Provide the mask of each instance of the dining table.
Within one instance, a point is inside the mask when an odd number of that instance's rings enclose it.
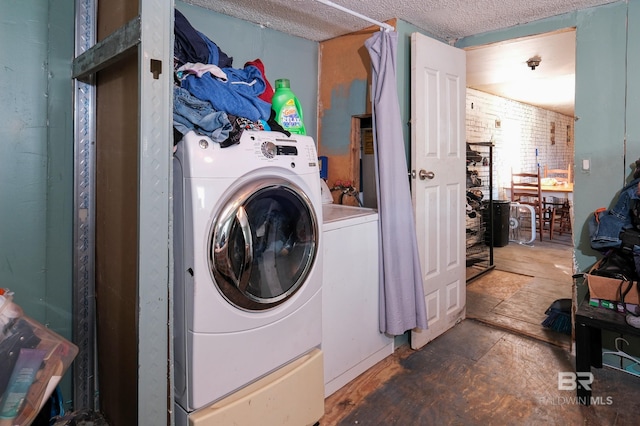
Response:
[[[542,184],[541,187],[542,196],[545,201],[552,201],[547,198],[551,197],[568,200],[572,205],[573,201],[573,183],[567,182],[562,183],[550,184],[548,185]]]

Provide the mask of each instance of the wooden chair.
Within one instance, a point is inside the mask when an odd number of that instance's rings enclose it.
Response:
[[[538,168],[536,173],[511,173],[511,201],[530,205],[534,208],[536,219],[536,225],[540,234],[540,238],[542,241],[542,235],[546,225],[551,229],[552,210],[545,208],[542,196],[540,169]]]
[[[568,233],[572,233],[571,225],[571,221],[570,202],[567,200],[558,200],[552,208],[552,212],[550,228],[550,239],[553,239],[553,235],[556,230],[561,236],[564,232]]]
[[[544,167],[544,178],[556,178],[558,181],[570,183],[571,181],[571,169],[569,166],[565,169],[548,169],[547,164]]]

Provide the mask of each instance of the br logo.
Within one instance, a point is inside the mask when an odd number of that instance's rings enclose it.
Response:
[[[590,391],[591,389],[590,385],[593,383],[594,377],[591,372],[558,372],[558,390],[576,390],[578,385],[585,390]]]

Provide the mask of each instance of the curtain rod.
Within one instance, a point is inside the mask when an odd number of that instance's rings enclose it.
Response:
[[[326,5],[345,12],[379,26],[386,31],[394,31],[395,29],[394,27],[386,23],[375,20],[352,10],[351,10],[327,0],[314,0],[321,3]]]

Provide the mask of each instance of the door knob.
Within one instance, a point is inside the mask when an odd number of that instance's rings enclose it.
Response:
[[[423,169],[422,168],[419,172],[419,178],[422,180],[429,179],[433,179],[435,176],[434,172],[430,171],[428,172]]]

